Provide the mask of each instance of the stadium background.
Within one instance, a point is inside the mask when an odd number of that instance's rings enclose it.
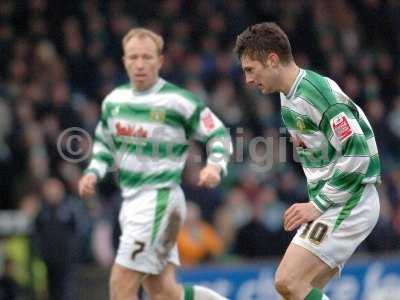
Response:
[[[76,138],[77,133],[69,131],[60,139],[63,132],[72,127],[81,128],[92,135],[98,118],[101,100],[115,87],[127,81],[121,61],[121,37],[133,26],[145,26],[162,34],[166,41],[166,60],[162,73],[164,78],[191,90],[202,98],[230,129],[236,147],[229,175],[218,189],[209,191],[196,186],[198,172],[201,166],[196,157],[205,151],[197,144],[192,144],[192,154],[186,168],[183,186],[190,205],[189,218],[179,239],[185,268],[178,276],[186,282],[207,282],[233,299],[277,299],[272,290],[273,269],[291,237],[282,230],[281,214],[292,203],[306,200],[304,176],[294,160],[290,142],[280,120],[278,95],[264,96],[245,87],[240,66],[232,51],[236,35],[250,24],[266,20],[278,22],[288,33],[296,60],[301,67],[314,69],[334,79],[354,101],[363,107],[374,129],[382,162],[382,183],[379,187],[382,208],[378,225],[345,269],[342,278],[330,286],[331,299],[400,299],[400,261],[398,257],[400,230],[400,72],[400,2],[395,0],[315,1],[241,1],[237,0],[99,1],[1,0],[0,6],[0,299],[45,299],[49,286],[76,295],[75,299],[106,299],[108,272],[117,242],[118,230],[116,219],[120,198],[111,173],[101,185],[96,199],[84,202],[77,197],[77,183],[87,162],[81,157],[89,147],[87,141]],[[43,258],[57,267],[46,266],[53,282],[46,282],[46,268]],[[261,136],[270,138],[268,144],[250,142]],[[56,206],[57,217],[49,218]],[[250,159],[252,149],[258,160]]]

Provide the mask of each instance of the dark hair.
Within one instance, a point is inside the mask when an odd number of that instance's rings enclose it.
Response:
[[[250,58],[265,62],[267,55],[272,52],[277,53],[282,63],[288,63],[293,60],[290,42],[286,34],[276,23],[270,22],[266,22],[253,25],[244,30],[237,38],[234,52],[235,50],[240,60],[243,55],[249,56]]]

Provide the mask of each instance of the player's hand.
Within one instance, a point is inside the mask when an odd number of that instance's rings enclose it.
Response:
[[[78,188],[80,197],[87,199],[93,197],[95,193],[95,186],[97,182],[97,176],[91,173],[87,173],[89,174],[86,174],[80,179]]]
[[[306,203],[297,203],[293,205],[286,210],[284,214],[284,229],[287,231],[291,231],[297,228],[301,225],[315,220],[322,214],[311,202]]]
[[[221,174],[220,176],[221,169],[222,168],[217,165],[211,164],[207,164],[200,172],[198,186],[203,186],[209,188],[213,188],[217,186],[220,183],[221,179]]]

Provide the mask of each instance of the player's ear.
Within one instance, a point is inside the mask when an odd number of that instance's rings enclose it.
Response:
[[[127,57],[126,58],[125,48],[123,45],[122,49],[123,47],[123,54],[121,58],[123,64],[125,65]]]
[[[127,70],[127,64],[126,66],[127,60],[127,59],[125,55],[123,55],[121,59],[125,69]]]
[[[279,57],[276,53],[272,52],[268,55],[268,60],[270,63],[270,67],[277,67],[279,64]]]
[[[165,59],[164,56],[165,55],[160,54],[159,57],[159,68],[161,68],[163,64]]]

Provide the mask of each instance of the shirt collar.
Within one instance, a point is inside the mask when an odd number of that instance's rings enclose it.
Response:
[[[142,91],[137,91],[133,86],[132,91],[132,92],[134,96],[142,96],[151,94],[156,93],[161,90],[165,83],[165,80],[160,77],[155,84],[146,90]]]
[[[300,68],[299,71],[299,72],[288,93],[288,94],[284,96],[288,99],[292,98],[296,91],[299,84],[301,80],[305,75],[305,70]]]

